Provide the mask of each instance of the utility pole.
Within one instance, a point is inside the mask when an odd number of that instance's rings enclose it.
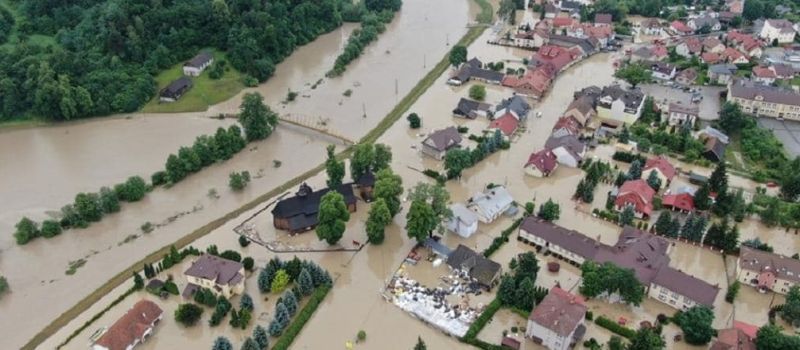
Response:
[[[362,108],[363,114],[363,118],[366,118],[367,116],[365,107],[365,103],[362,102]]]

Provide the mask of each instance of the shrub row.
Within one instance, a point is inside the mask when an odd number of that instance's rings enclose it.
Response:
[[[615,322],[602,316],[598,316],[594,322],[598,325],[609,330],[614,333],[629,339],[631,339],[635,336],[636,332],[632,329],[622,326]]]
[[[470,327],[462,339],[465,343],[472,344],[471,341],[476,340],[478,334],[492,318],[497,311],[502,307],[502,303],[499,299],[495,298],[492,302],[489,303],[481,314],[470,326]]]
[[[509,236],[521,225],[523,218],[518,218],[513,222],[511,226],[502,231],[500,236],[494,238],[490,246],[485,249],[482,254],[487,258],[491,256],[495,252],[505,243],[509,240]]]
[[[278,340],[273,347],[272,350],[283,350],[288,349],[294,340],[311,317],[322,301],[326,296],[332,287],[328,285],[320,285],[311,296],[308,302],[298,314],[292,322],[286,329],[283,335]]]
[[[369,44],[377,39],[378,35],[385,31],[385,24],[390,22],[394,16],[394,12],[387,10],[383,10],[385,11],[368,13],[362,16],[362,23],[361,28],[354,31],[349,38],[343,52],[335,59],[334,67],[326,74],[329,78],[339,76],[345,71],[348,64],[360,56]]]
[[[637,159],[642,164],[646,164],[646,158],[640,154],[636,154],[629,152],[621,151],[617,151],[612,155],[612,159],[618,161],[627,163],[631,163]]]

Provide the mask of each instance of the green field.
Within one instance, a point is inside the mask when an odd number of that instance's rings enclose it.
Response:
[[[209,79],[208,68],[198,77],[191,77],[194,86],[176,102],[168,103],[160,103],[157,93],[142,109],[143,112],[154,113],[194,112],[207,110],[209,106],[226,100],[232,97],[244,88],[242,81],[242,74],[231,67],[228,62],[224,75],[218,80]],[[176,79],[183,76],[182,68],[183,61],[162,72],[155,77],[159,91]],[[214,51],[215,62],[226,58],[223,52]]]

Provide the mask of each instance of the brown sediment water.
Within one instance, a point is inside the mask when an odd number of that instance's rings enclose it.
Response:
[[[404,228],[408,203],[404,201],[404,209],[387,229],[385,242],[378,246],[368,245],[358,252],[290,253],[275,254],[255,244],[243,249],[243,255],[254,256],[259,267],[275,255],[288,259],[295,255],[318,262],[334,274],[335,286],[292,345],[294,349],[342,348],[362,329],[368,334],[366,342],[355,346],[361,349],[409,349],[420,335],[432,349],[465,349],[469,347],[414,318],[382,298],[380,292],[415,243],[407,237]],[[501,150],[465,172],[461,180],[446,183],[453,202],[462,202],[489,183],[504,184],[519,203],[535,200],[537,206],[550,198],[561,205],[561,216],[557,223],[608,244],[616,242],[620,227],[591,217],[591,208],[602,208],[609,185],[598,186],[593,204],[587,209],[577,207],[570,197],[584,172],[561,166],[551,178],[539,179],[525,175],[522,168],[530,153],[542,148],[553,125],[572,99],[573,92],[589,85],[604,86],[614,81],[612,65],[619,53],[596,55],[560,74],[546,97],[533,103],[533,113],[526,123],[526,130],[514,141],[510,150]],[[281,65],[275,78],[285,79],[283,85],[258,89],[274,89],[267,99],[272,102],[282,99],[287,88],[312,95],[276,110],[312,116],[324,110],[342,111],[326,122],[353,137],[370,129],[385,112],[373,116],[370,105],[385,104],[389,109],[394,103],[394,67],[368,60],[396,56],[397,50],[373,49],[350,66],[344,77],[325,81],[315,89],[303,87],[316,76],[322,76],[329,67],[317,61],[320,71],[299,78],[281,77]],[[446,85],[446,73],[409,109],[422,117],[422,129],[410,130],[404,120],[395,123],[378,141],[392,146],[394,154],[392,168],[402,176],[406,189],[421,181],[430,182],[419,170],[428,168],[441,170],[441,163],[421,156],[418,151],[420,142],[428,132],[455,124],[467,126],[470,133],[478,134],[489,124],[484,118],[468,121],[451,118],[451,112],[460,97],[466,97],[469,86],[454,88]],[[418,40],[428,28],[453,27],[454,33],[464,33],[463,24],[476,12],[475,5],[458,0],[431,3],[410,0],[376,46],[401,31],[409,31],[401,22],[408,21],[418,31],[404,34]],[[182,347],[201,348],[210,346],[216,336],[225,334],[238,347],[251,330],[233,331],[226,324],[212,329],[205,324],[209,311],[199,325],[187,330],[176,325],[170,314],[177,304],[177,297],[163,304],[167,313],[164,322],[143,349]],[[726,277],[721,255],[679,242],[672,254],[672,266],[722,285]],[[659,313],[671,315],[675,310],[650,298],[639,307],[611,304],[598,300],[588,301],[590,309],[611,319],[626,318],[633,327],[645,320],[652,322]],[[512,218],[502,217],[491,224],[481,224],[477,233],[466,240],[447,233],[443,242],[452,248],[461,243],[481,252],[512,222]],[[530,52],[487,45],[486,40],[491,33],[488,29],[469,49],[470,55],[485,61],[513,60],[507,66],[522,67],[521,60]],[[268,210],[253,221],[263,239],[279,241],[296,247],[323,247],[312,231],[292,238],[273,229]],[[233,229],[257,210],[260,206],[221,226],[192,244],[200,249],[214,243],[221,249],[239,249]],[[83,313],[43,344],[42,348],[52,348],[128,287],[124,284]],[[562,263],[561,273],[552,274],[541,268],[537,284],[546,288],[557,284],[576,293],[580,280],[579,269]],[[66,348],[85,348],[90,335],[100,327],[110,325],[143,293],[124,301],[77,336]],[[347,247],[354,240],[366,242],[363,226],[370,206],[360,201],[340,244]],[[515,240],[514,234],[491,258],[506,267],[511,258],[532,248]],[[170,231],[171,240],[195,226],[188,222],[181,230],[172,227],[195,219],[190,217],[123,246],[139,245],[143,241],[169,242],[161,231]],[[56,269],[60,279],[74,284],[78,276],[92,275],[97,285],[106,279],[97,264],[100,259],[93,257],[73,278],[66,278]],[[434,33],[429,36],[434,49],[420,49],[429,67],[447,50]],[[497,334],[514,318],[501,311],[495,325],[490,325],[481,337],[498,343]],[[511,95],[510,89],[489,86],[486,101],[494,104]],[[721,327],[731,318],[732,308],[718,301],[716,325]],[[672,344],[671,339],[679,331],[673,324],[664,329],[670,349],[690,349],[685,343]],[[207,192],[196,188],[203,183],[199,180],[185,193],[195,199],[175,202],[193,204]],[[419,269],[418,279],[433,283],[442,269]],[[610,332],[591,324],[587,334],[604,342],[611,336]],[[256,313],[271,312],[274,295],[269,302],[256,298]],[[315,148],[313,166],[321,162],[323,141],[306,147]],[[316,188],[324,186],[325,176],[324,172],[308,180]],[[255,277],[247,279],[249,293],[256,295]],[[364,86],[374,74],[383,78],[374,86]],[[269,177],[279,184],[291,175],[277,175]],[[206,207],[196,216],[209,214],[209,200],[200,200]],[[340,94],[347,88],[352,88],[353,94],[349,101]],[[173,268],[174,274],[182,287],[181,268]],[[139,255],[108,269],[119,270]],[[219,201],[228,197],[224,183],[217,186],[223,196]],[[530,340],[524,340],[525,349],[539,349]],[[371,93],[376,95],[358,102],[355,96]],[[260,320],[255,316],[253,322],[266,326],[271,317]],[[611,155],[598,150],[596,155],[607,160]],[[552,258],[539,256],[542,268]],[[149,245],[136,247],[148,252],[154,249]],[[259,193],[270,187],[265,185],[250,193]],[[449,40],[453,43],[459,36],[451,33]],[[737,315],[758,312],[737,310]],[[417,56],[409,54],[403,64]],[[254,158],[270,164],[272,159]],[[398,78],[402,98],[404,86]],[[533,117],[537,111],[543,113],[541,118]],[[223,181],[227,172],[219,171]],[[436,11],[429,7],[446,6]],[[364,106],[368,116],[362,117]]]
[[[0,133],[0,150],[3,205],[0,229],[8,233],[0,238],[0,273],[10,280],[11,292],[0,299],[0,335],[10,348],[20,347],[48,323],[117,273],[142,257],[232,210],[321,163],[326,145],[336,141],[292,126],[280,126],[268,140],[251,144],[233,159],[214,165],[168,189],[158,188],[140,202],[124,205],[123,210],[84,230],[70,230],[53,239],[39,239],[19,248],[12,240],[13,226],[22,215],[43,219],[67,203],[80,191],[95,191],[101,186],[120,182],[130,175],[148,176],[154,171],[162,168],[164,160],[181,145],[190,145],[195,137],[231,123],[205,117],[235,112],[244,93],[258,90],[277,113],[303,116],[326,123],[331,129],[356,139],[376,124],[450,48],[466,30],[465,25],[476,13],[465,0],[426,1],[408,0],[378,41],[368,47],[359,59],[351,63],[343,76],[335,79],[324,78],[355,24],[347,24],[303,47],[277,66],[275,77],[259,87],[246,90],[232,99],[210,108],[207,112],[172,115],[135,114],[44,128],[21,129]],[[227,187],[228,173],[248,169],[254,179],[243,193],[233,193]],[[69,262],[85,258],[87,263],[71,276],[65,275]],[[145,222],[168,224],[148,234],[142,234],[139,227]],[[296,101],[283,106],[287,88],[301,93]],[[86,336],[69,346],[86,347]],[[351,97],[342,96],[346,89],[352,89]],[[213,188],[220,198],[207,195]],[[274,160],[282,161],[280,167],[274,167]],[[310,86],[323,78],[314,90]],[[26,198],[26,192],[33,192],[31,199]],[[32,311],[30,305],[43,305]]]

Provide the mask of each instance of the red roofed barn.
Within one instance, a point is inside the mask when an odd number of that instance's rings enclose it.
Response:
[[[628,206],[632,206],[636,217],[641,218],[649,217],[653,209],[652,201],[655,195],[655,191],[649,186],[645,180],[640,179],[636,180],[626,181],[619,189],[615,201],[616,210],[621,212]]]
[[[163,311],[154,302],[147,300],[140,300],[108,329],[92,346],[92,350],[129,350],[142,343],[151,335],[156,324],[162,319]]]

